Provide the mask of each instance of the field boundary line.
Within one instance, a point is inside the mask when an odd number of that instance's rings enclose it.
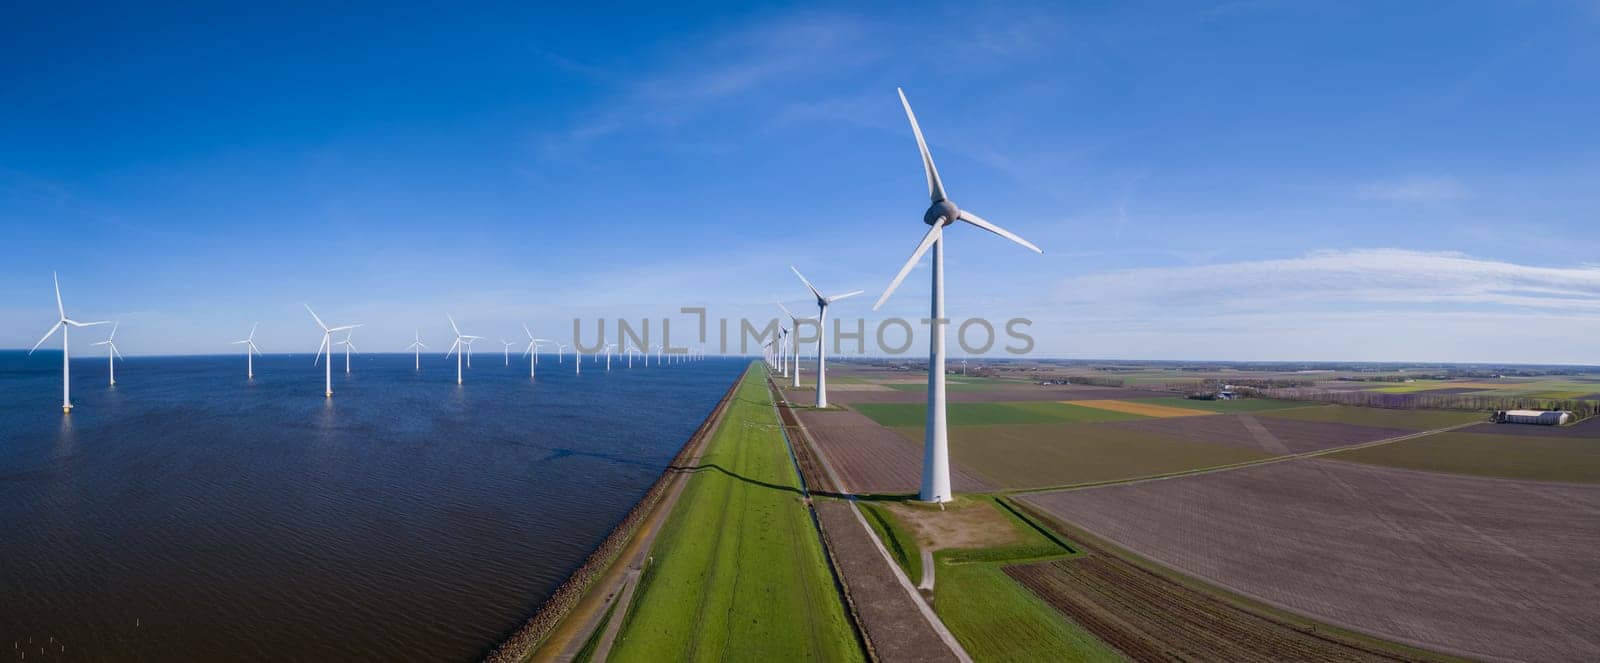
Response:
[[[973,659],[928,604],[888,551],[861,513],[854,493],[847,491],[838,478],[826,456],[818,451],[814,454],[838,491],[846,497],[848,505],[858,524],[867,533],[883,560],[889,567],[902,588],[913,600],[919,611],[943,642],[962,663],[973,663]],[[817,451],[817,445],[813,444],[811,436],[802,419],[797,414],[794,419],[797,428],[805,443]],[[931,576],[933,572],[931,568],[925,568],[924,575]],[[786,406],[790,403],[778,390]]]
[[[1000,495],[1021,495],[1078,490],[1117,485],[1126,485],[1223,472],[1308,458],[1312,458],[1390,444],[1452,431],[1483,422],[1472,421],[1443,428],[1415,432],[1404,435],[1346,446],[1271,457],[1228,464],[1139,477],[1045,487],[1012,489],[996,491]]]

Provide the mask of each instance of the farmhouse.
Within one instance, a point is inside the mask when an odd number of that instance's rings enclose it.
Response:
[[[1572,413],[1567,411],[1515,410],[1502,410],[1495,413],[1493,419],[1497,423],[1510,423],[1544,425],[1564,425],[1571,422],[1573,418]]]

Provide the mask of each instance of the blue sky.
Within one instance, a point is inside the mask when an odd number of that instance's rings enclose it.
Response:
[[[805,305],[792,263],[826,290],[881,290],[920,238],[926,197],[916,149],[893,90],[905,86],[954,200],[1044,247],[1040,257],[969,227],[950,233],[947,263],[950,316],[1029,317],[1041,356],[1128,358],[1600,362],[1600,6],[1592,2],[1376,3],[1262,1],[1213,3],[886,4],[791,7],[776,4],[615,6],[602,10],[510,7],[417,11],[385,7],[183,10],[22,6],[0,28],[0,347],[29,347],[52,322],[51,270],[60,270],[71,315],[123,320],[118,344],[129,353],[224,352],[259,319],[267,352],[312,352],[320,338],[300,305],[309,301],[330,322],[362,321],[366,349],[399,350],[415,329],[443,348],[449,311],[473,334],[512,338],[525,320],[542,336],[570,337],[572,317],[663,317],[683,306],[708,306],[713,317],[774,316],[773,294]],[[830,316],[926,316],[927,271],[924,265],[877,315],[868,296],[838,304]]]

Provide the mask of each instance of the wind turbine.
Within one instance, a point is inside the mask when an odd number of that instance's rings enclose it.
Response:
[[[260,354],[259,350],[253,341],[253,336],[259,324],[255,323],[246,339],[233,342],[233,344],[242,344],[246,346],[247,358],[247,379],[253,379],[253,356]]]
[[[465,339],[466,353],[466,367],[471,369],[471,362],[473,346],[476,340],[481,340],[482,337],[473,336]]]
[[[798,341],[798,331],[801,320],[813,320],[811,316],[803,317],[797,316],[786,307],[781,301],[775,299],[777,304],[791,320],[793,334],[789,349],[793,359],[792,388],[800,388],[799,348]],[[789,375],[789,357],[783,357],[785,375]]]
[[[345,370],[348,375],[350,372],[350,356],[353,350],[355,351],[352,338],[354,332],[347,332],[346,338],[337,344],[345,347]]]
[[[791,270],[797,275],[811,293],[815,296],[819,312],[817,317],[818,323],[817,364],[817,383],[815,407],[820,408],[827,408],[825,368],[826,324],[826,315],[828,306],[834,302],[842,299],[860,294],[865,291],[859,290],[853,291],[829,297],[825,296],[812,285],[797,269],[791,266]]]
[[[1037,246],[971,212],[958,208],[948,197],[915,116],[902,90],[897,90],[920,151],[931,202],[922,219],[930,228],[905,264],[891,282],[873,308],[879,309],[926,252],[932,247],[932,269],[930,342],[924,460],[920,499],[929,502],[946,502],[951,500],[948,454],[945,377],[943,239],[944,228],[959,220],[1000,236],[1038,253],[1044,253]]]
[[[414,340],[412,344],[408,345],[406,349],[414,349],[414,355],[415,370],[420,371],[420,350],[429,348],[420,341],[420,330],[414,330]]]
[[[115,359],[122,357],[114,342],[115,334],[121,322],[117,321],[113,325],[107,340],[91,344],[94,346],[108,346],[109,385],[115,386],[115,375],[114,371]]]
[[[332,393],[331,386],[331,353],[333,348],[332,335],[340,331],[348,331],[363,325],[358,324],[329,328],[314,312],[307,303],[305,306],[323,332],[324,338],[314,359],[314,367],[324,353],[329,357],[329,364],[325,365],[325,397],[331,398]],[[348,371],[348,353],[347,355],[347,373]]]
[[[616,344],[606,344],[604,348],[606,364],[606,371],[609,372],[611,363],[611,359],[612,349],[616,347]]]
[[[457,358],[457,366],[458,370],[457,383],[462,385],[462,355],[470,351],[471,342],[482,338],[483,337],[462,334],[452,317],[448,314],[446,315],[456,336],[455,340],[446,356],[448,357],[453,353]]]
[[[575,362],[575,375],[581,375],[582,356],[581,351],[577,346],[574,346]]]
[[[528,337],[529,341],[524,355],[530,355],[530,378],[536,377],[536,366],[538,359],[538,350],[541,344],[555,342],[548,340],[534,337],[525,323],[523,325],[525,333]]]
[[[567,344],[561,343],[556,343],[558,351],[558,364],[564,363],[563,356],[564,349],[568,347]]]
[[[509,349],[516,344],[515,343],[502,339],[504,359],[505,366],[509,367]]]
[[[45,335],[30,350],[30,355],[59,328],[62,332],[63,344],[63,396],[62,408],[64,413],[69,413],[73,406],[70,401],[69,337],[68,332],[70,327],[86,327],[106,324],[107,320],[87,323],[70,320],[65,313],[60,293],[58,276],[53,271],[52,275],[55,285],[55,292],[58,305],[59,319]]]

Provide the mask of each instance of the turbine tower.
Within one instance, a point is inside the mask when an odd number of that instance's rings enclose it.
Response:
[[[530,378],[536,377],[536,367],[538,359],[538,352],[540,345],[554,342],[549,340],[537,338],[532,335],[530,330],[524,322],[523,327],[529,341],[524,354],[530,357]]]
[[[780,300],[776,300],[777,304],[791,320],[793,330],[789,350],[793,360],[792,383],[792,388],[800,388],[799,352],[798,335],[799,325],[802,320],[813,320],[811,316],[803,317],[796,316]],[[786,376],[790,374],[788,366],[791,357],[786,356],[782,360],[785,365],[784,371]]]
[[[329,358],[329,364],[325,365],[325,397],[331,398],[332,394],[331,385],[331,353],[333,348],[332,335],[337,332],[351,330],[363,325],[358,324],[329,328],[314,312],[307,303],[305,306],[323,332],[324,337],[314,360],[314,367],[325,353]],[[348,371],[348,353],[347,355],[347,373]]]
[[[791,265],[791,270],[795,273],[810,292],[815,296],[819,312],[817,317],[818,323],[817,366],[817,382],[815,408],[828,408],[826,392],[825,361],[826,331],[826,315],[828,306],[834,302],[842,299],[860,294],[865,291],[857,290],[829,297],[823,295],[795,268]]]
[[[114,342],[115,334],[120,324],[120,321],[113,323],[113,327],[106,340],[91,344],[94,346],[108,346],[109,386],[115,386],[115,359],[123,357]]]
[[[420,341],[420,330],[414,330],[414,342],[405,348],[414,350],[414,358],[415,370],[420,371],[420,350],[429,348]]]
[[[60,293],[58,276],[52,272],[59,315],[58,320],[52,327],[30,350],[30,355],[59,329],[62,333],[63,361],[63,400],[62,404],[63,412],[69,414],[73,406],[70,400],[69,327],[86,327],[106,324],[107,320],[87,323],[70,320],[65,312]]]
[[[504,365],[509,367],[509,349],[515,345],[515,342],[507,341],[502,339],[504,359]]]
[[[606,344],[604,348],[606,364],[606,371],[609,372],[611,363],[611,359],[612,349],[616,347],[616,344]]]
[[[930,341],[924,459],[920,499],[927,502],[947,502],[952,499],[949,474],[945,379],[943,239],[944,228],[959,220],[1000,236],[1038,253],[1043,253],[1041,249],[1016,235],[968,211],[960,209],[948,197],[915,116],[902,90],[897,90],[920,151],[931,202],[922,220],[930,227],[911,256],[885,290],[872,309],[879,309],[926,252],[932,248],[931,293]]]
[[[458,385],[462,384],[462,355],[470,351],[470,346],[472,342],[483,337],[462,334],[452,317],[448,314],[446,315],[456,336],[455,340],[446,356],[447,358],[453,353],[457,358],[457,367],[458,371],[457,380]]]
[[[247,379],[253,379],[253,356],[261,354],[253,341],[253,336],[259,324],[258,322],[253,325],[249,335],[245,339],[233,342],[233,344],[242,344],[246,346],[247,358]]]

